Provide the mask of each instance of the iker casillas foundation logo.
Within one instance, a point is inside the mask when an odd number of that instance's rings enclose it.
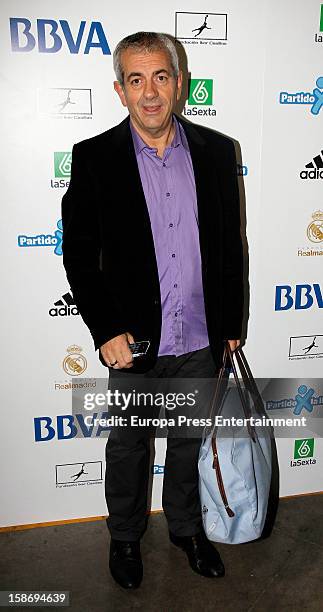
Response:
[[[289,359],[292,360],[320,358],[323,358],[323,334],[316,334],[309,336],[291,336],[289,346]]]
[[[40,88],[38,91],[38,110],[41,116],[48,117],[55,117],[55,119],[92,119],[93,114],[92,103],[92,91],[88,88],[72,88]],[[66,168],[62,167],[62,160],[59,158],[60,172],[66,172]],[[57,156],[64,155],[70,155],[67,153],[57,153]],[[64,159],[63,162],[65,166],[68,160]]]
[[[283,105],[311,105],[310,111],[314,116],[318,115],[320,111],[323,106],[323,76],[319,76],[316,81],[316,87],[314,87],[312,92],[288,92],[284,91],[279,93],[279,103]]]
[[[186,105],[183,112],[185,116],[199,115],[200,116],[215,116],[217,111],[213,108],[209,108],[213,105],[213,79],[192,79],[189,81],[188,102],[187,100],[188,108]]]
[[[225,13],[200,13],[185,11],[187,12],[175,12],[175,39],[181,40],[182,44],[207,45],[226,45],[228,36],[228,15]]]

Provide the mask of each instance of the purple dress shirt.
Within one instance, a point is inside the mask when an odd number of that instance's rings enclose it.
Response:
[[[206,321],[202,281],[198,223],[197,202],[194,175],[190,153],[184,129],[173,115],[175,126],[175,135],[173,141],[165,150],[162,158],[158,157],[156,148],[152,148],[144,142],[130,120],[130,126],[141,180],[150,218],[158,267],[161,297],[162,317],[161,337],[158,355],[180,355],[206,347],[209,343]]]

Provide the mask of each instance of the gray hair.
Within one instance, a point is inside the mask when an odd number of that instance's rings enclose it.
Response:
[[[124,71],[121,62],[121,55],[123,51],[129,48],[136,50],[139,52],[143,50],[150,52],[157,50],[165,50],[169,55],[174,77],[177,78],[179,71],[179,63],[177,51],[174,42],[166,35],[161,33],[151,32],[138,32],[122,39],[117,45],[113,54],[113,64],[116,77],[119,82],[123,87],[124,83]]]

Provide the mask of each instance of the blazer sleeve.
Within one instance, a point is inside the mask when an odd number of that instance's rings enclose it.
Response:
[[[224,224],[223,283],[224,294],[223,305],[223,331],[224,339],[241,339],[244,301],[243,270],[243,249],[240,228],[240,204],[237,174],[237,164],[235,150],[232,140],[227,139],[223,159],[224,168],[220,178],[222,198],[224,208],[223,213]]]
[[[98,203],[95,198],[94,178],[89,171],[86,161],[86,154],[87,150],[83,142],[73,146],[70,185],[62,200],[63,246],[63,263],[73,296],[81,316],[90,331],[96,349],[112,338],[127,331],[114,302],[112,290],[103,274],[100,263],[101,255],[101,237],[98,208]]]

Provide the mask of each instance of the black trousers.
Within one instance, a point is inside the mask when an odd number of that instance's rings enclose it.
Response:
[[[147,499],[149,479],[150,453],[151,436],[144,432],[142,428],[129,428],[115,427],[110,433],[106,446],[105,494],[109,514],[107,524],[112,538],[125,541],[132,541],[140,538],[146,527],[147,513]],[[201,437],[168,437],[164,473],[162,503],[170,532],[178,536],[192,536],[202,529],[201,512],[198,485],[198,470],[197,466]],[[208,347],[179,356],[168,355],[159,357],[154,367],[144,374],[133,374],[132,377],[155,378],[214,378],[218,374],[209,346]],[[110,368],[111,389],[114,382],[130,375],[126,372],[122,372]]]

